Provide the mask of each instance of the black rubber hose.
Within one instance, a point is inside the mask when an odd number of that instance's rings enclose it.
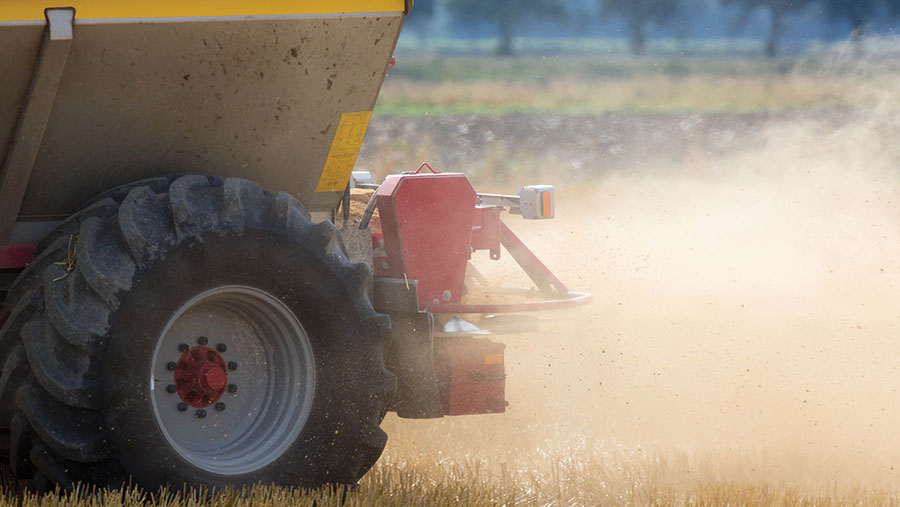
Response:
[[[377,188],[370,198],[367,204],[360,222],[358,229],[363,230],[367,228],[375,209],[376,203]]]

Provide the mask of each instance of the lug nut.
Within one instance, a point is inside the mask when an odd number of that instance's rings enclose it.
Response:
[[[218,352],[224,352],[227,350],[227,346],[223,343],[219,343],[216,348]]]
[[[174,384],[170,384],[166,386],[166,391],[171,394],[176,392],[176,387]]]
[[[179,352],[183,352],[181,353],[187,352],[190,348],[187,344],[183,343],[181,344],[179,344],[178,348]]]
[[[225,403],[221,402],[219,402],[215,404],[215,409],[220,412],[225,410],[226,406]]]
[[[176,369],[177,365],[175,362],[168,362],[166,366],[168,370],[173,371]]]
[[[203,409],[198,409],[195,414],[197,418],[202,418],[206,417],[206,411]]]
[[[231,370],[235,370],[238,368],[238,364],[236,362],[232,361],[228,363],[228,369]]]
[[[188,409],[188,405],[185,403],[184,402],[180,402],[177,406],[178,411],[183,412],[187,410]]]
[[[227,387],[227,391],[230,393],[235,393],[238,389],[237,385],[233,384],[229,384]]]
[[[197,343],[202,346],[204,346],[208,343],[208,339],[204,336],[201,336],[197,338]]]

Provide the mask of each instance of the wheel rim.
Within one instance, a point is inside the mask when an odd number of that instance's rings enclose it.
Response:
[[[225,475],[245,474],[262,468],[279,458],[297,438],[310,413],[316,383],[314,357],[308,336],[299,320],[289,308],[272,295],[252,287],[233,285],[208,290],[189,300],[172,316],[158,339],[151,366],[150,385],[153,410],[162,433],[173,448],[188,462],[208,472]]]

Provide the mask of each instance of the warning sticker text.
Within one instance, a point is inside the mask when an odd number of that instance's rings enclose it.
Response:
[[[348,182],[362,143],[372,111],[343,113],[320,178],[315,192],[333,192],[344,191]]]

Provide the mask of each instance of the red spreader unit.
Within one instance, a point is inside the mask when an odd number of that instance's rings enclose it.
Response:
[[[497,413],[504,412],[507,405],[504,394],[505,389],[504,344],[481,338],[463,337],[446,337],[435,341],[434,350],[434,367],[445,415],[463,415]]]
[[[547,185],[522,186],[516,195],[478,194],[463,173],[421,172],[431,167],[424,163],[418,171],[388,176],[380,185],[370,184],[375,191],[360,222],[360,229],[367,229],[375,205],[379,214],[372,227],[372,257],[376,277],[381,283],[382,292],[376,291],[376,305],[389,310],[402,311],[409,315],[427,311],[433,318],[434,334],[412,341],[426,353],[433,352],[431,365],[424,361],[416,363],[405,356],[394,362],[405,365],[401,385],[419,386],[424,392],[435,387],[441,405],[397,410],[412,417],[498,413],[506,410],[503,344],[488,340],[484,336],[503,332],[497,328],[483,330],[461,318],[462,314],[500,314],[569,308],[590,302],[592,295],[570,291],[511,230],[500,218],[505,211],[527,220],[549,219],[555,216],[553,188]],[[502,247],[534,284],[533,288],[514,289],[492,285],[485,277],[472,274],[467,283],[467,272],[478,273],[469,262],[478,251],[487,250],[491,260],[500,260]],[[507,295],[496,303],[489,298],[477,299],[477,294]],[[431,326],[410,326],[414,330]]]
[[[443,304],[460,303],[473,228],[476,191],[463,173],[441,173],[434,174],[389,175],[376,192],[377,204],[380,216],[386,260],[379,271],[392,278],[418,281],[418,306],[420,310],[431,310]]]

